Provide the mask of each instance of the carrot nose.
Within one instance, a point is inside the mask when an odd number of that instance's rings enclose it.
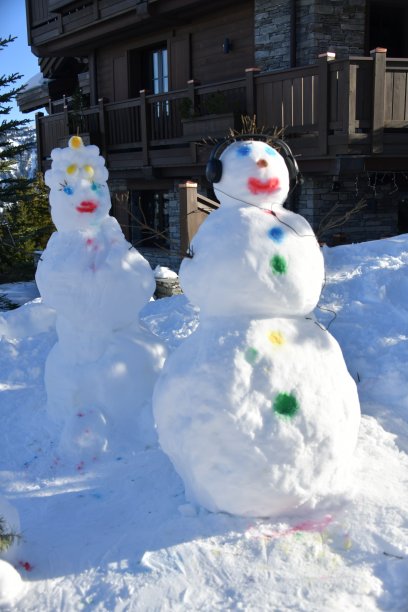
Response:
[[[268,162],[264,159],[260,159],[256,162],[258,167],[263,168],[264,168],[268,166]]]

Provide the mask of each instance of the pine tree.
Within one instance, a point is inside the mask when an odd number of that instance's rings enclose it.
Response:
[[[5,551],[13,544],[20,539],[22,539],[20,535],[14,532],[8,527],[4,518],[0,516],[0,553]]]
[[[21,127],[25,126],[31,120],[27,119],[20,120],[14,119],[2,119],[0,125],[0,201],[7,203],[15,201],[16,197],[16,190],[21,192],[29,184],[29,180],[24,178],[11,178],[8,174],[14,170],[16,156],[31,146],[33,143],[15,144],[13,137],[17,136]],[[14,73],[10,75],[0,75],[0,116],[8,116],[12,108],[10,104],[22,87],[15,86],[22,77],[20,73]],[[16,37],[9,36],[7,39],[0,38],[0,51],[4,50],[8,45],[14,41]]]
[[[0,283],[32,277],[34,273],[33,260],[33,251],[44,248],[50,234],[53,230],[48,204],[48,194],[41,174],[34,179],[15,176],[18,156],[34,144],[28,141],[18,144],[21,135],[28,120],[3,119],[0,123]],[[15,73],[8,76],[0,76],[0,115],[7,116],[11,110],[10,102],[22,88],[15,85],[23,77],[19,74]],[[0,51],[16,39],[10,36],[5,39],[0,39]]]
[[[50,235],[55,229],[52,223],[49,208],[48,190],[45,185],[42,174],[38,173],[36,178],[30,182],[28,188],[24,189],[24,193],[16,192],[16,202],[4,209],[3,215],[0,219],[0,280],[6,281],[13,280],[20,280],[22,276],[32,276],[34,272],[33,265],[33,252],[37,250],[44,250]],[[14,272],[14,278],[6,276]]]

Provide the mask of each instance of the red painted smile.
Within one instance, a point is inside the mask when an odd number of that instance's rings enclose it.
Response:
[[[252,177],[248,178],[248,187],[251,193],[255,194],[266,193],[271,193],[279,188],[280,183],[278,178],[272,178],[265,181]]]
[[[98,206],[95,202],[91,201],[82,201],[80,205],[76,207],[76,210],[80,213],[93,213],[98,207]]]

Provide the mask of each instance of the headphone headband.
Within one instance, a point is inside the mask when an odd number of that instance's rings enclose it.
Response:
[[[288,168],[290,181],[290,194],[297,185],[302,182],[302,177],[295,158],[288,144],[281,139],[273,137],[267,134],[260,133],[256,134],[252,133],[247,133],[225,138],[215,145],[210,155],[206,169],[206,174],[207,180],[211,183],[216,183],[220,181],[222,176],[222,163],[219,158],[225,148],[234,142],[244,140],[252,140],[270,142],[276,145],[282,150],[282,155]]]

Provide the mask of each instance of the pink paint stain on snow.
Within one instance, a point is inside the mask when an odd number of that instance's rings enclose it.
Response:
[[[319,520],[307,520],[286,529],[279,531],[275,531],[250,528],[248,534],[257,537],[261,537],[269,539],[274,539],[290,535],[301,532],[314,532],[323,533],[326,528],[333,522],[333,518],[330,514]]]

